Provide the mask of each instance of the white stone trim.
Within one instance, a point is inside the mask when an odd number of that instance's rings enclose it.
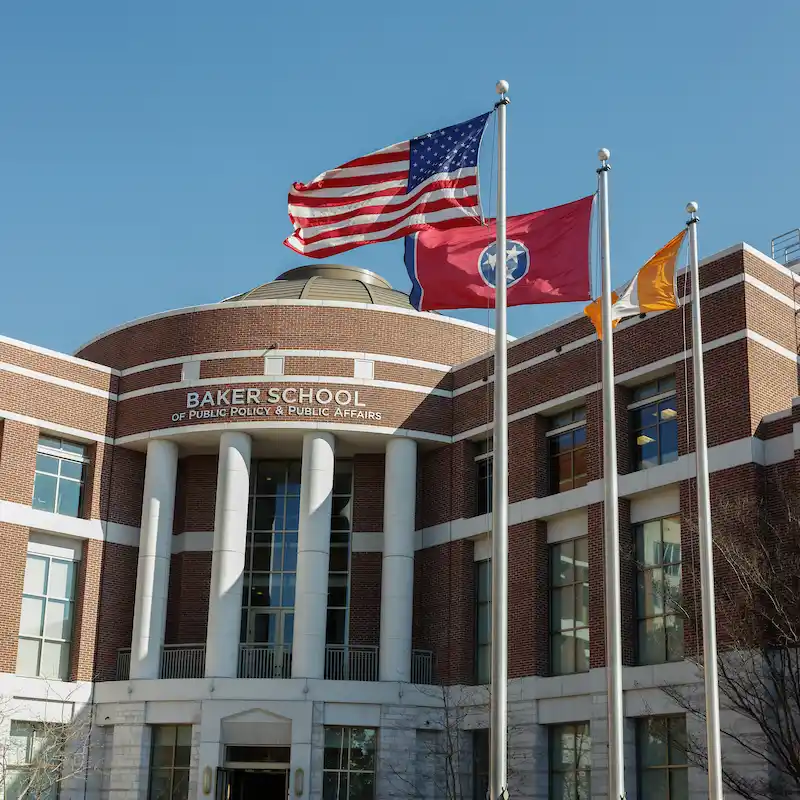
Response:
[[[68,438],[78,441],[89,442],[102,442],[108,444],[114,444],[114,440],[110,437],[44,420],[31,417],[13,412],[0,409],[0,419],[7,419],[35,427],[40,429],[40,432],[49,433],[62,434]]]
[[[493,335],[493,329],[471,322],[452,317],[409,309],[365,303],[354,303],[330,300],[283,300],[270,299],[258,300],[231,301],[174,309],[145,316],[111,328],[87,341],[75,351],[79,352],[97,341],[120,331],[148,322],[169,317],[215,310],[255,307],[286,307],[339,308],[374,311],[409,316],[450,324]],[[514,341],[513,337],[508,336],[509,341]]]
[[[630,522],[634,524],[662,518],[680,513],[680,489],[678,485],[674,484],[663,488],[638,495],[632,498],[630,504]]]
[[[87,540],[97,540],[138,547],[140,528],[102,520],[76,518],[44,511],[7,500],[0,500],[0,522],[16,525],[47,533]]]
[[[586,507],[555,516],[547,520],[547,544],[554,544],[560,542],[588,536],[588,510]]]
[[[89,386],[76,382],[29,369],[5,362],[0,362],[0,372],[6,372],[30,378],[50,384],[74,390],[105,399],[116,400],[117,395],[108,391]]]
[[[356,553],[383,552],[383,547],[384,535],[382,531],[378,532],[353,531],[351,541],[351,552]]]
[[[107,374],[119,376],[121,374],[118,370],[80,358],[6,336],[0,335],[0,342],[8,345],[73,364]]]
[[[209,531],[187,531],[172,536],[172,554],[177,554],[187,552],[211,552],[213,548],[214,530]]]
[[[120,402],[143,396],[176,390],[209,386],[218,386],[241,383],[246,385],[277,383],[327,385],[344,385],[368,388],[383,388],[448,398],[452,396],[451,391],[424,386],[384,380],[364,380],[352,377],[338,376],[271,375],[248,375],[244,376],[229,376],[209,378],[186,382],[166,383],[122,393],[118,398]]]
[[[31,554],[52,557],[77,562],[82,561],[82,540],[69,538],[61,536],[56,536],[38,531],[30,531],[27,552]]]
[[[449,443],[453,440],[449,436],[402,428],[395,428],[386,426],[358,425],[349,423],[335,424],[319,422],[299,421],[260,421],[252,422],[242,421],[219,423],[210,423],[179,427],[170,427],[124,436],[115,440],[114,444],[121,446],[139,442],[145,442],[152,438],[164,438],[174,436],[187,435],[200,432],[221,432],[231,430],[240,430],[246,432],[252,432],[258,430],[325,430],[334,434],[347,433],[371,434],[377,436],[407,436],[411,438],[442,443]]]
[[[793,460],[795,455],[794,433],[789,433],[784,435],[765,440],[763,441],[764,455],[764,465],[772,465],[783,462]]]
[[[260,349],[211,352],[187,355],[150,362],[125,369],[120,373],[123,377],[141,372],[191,361],[224,360],[238,358],[259,358],[273,356],[279,357],[332,358],[347,360],[363,359],[386,363],[423,368],[446,373],[455,368],[450,365],[403,357],[364,352],[315,349]]]

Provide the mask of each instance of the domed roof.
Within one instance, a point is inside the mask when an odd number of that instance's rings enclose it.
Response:
[[[333,264],[311,264],[292,269],[280,275],[273,281],[263,284],[243,293],[227,298],[222,302],[250,300],[331,300],[355,303],[361,303],[412,309],[407,294],[393,289],[387,281],[375,273],[364,268]]]

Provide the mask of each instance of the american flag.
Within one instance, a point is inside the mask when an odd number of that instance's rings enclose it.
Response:
[[[478,186],[478,161],[480,144],[490,113],[399,143],[351,161],[323,173],[308,184],[295,183],[288,197],[288,211],[295,230],[283,243],[297,252],[315,258],[325,258],[363,245],[396,239],[429,228],[451,228],[477,224],[480,220],[480,204]]]

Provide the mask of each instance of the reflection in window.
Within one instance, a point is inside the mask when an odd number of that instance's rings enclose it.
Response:
[[[76,562],[37,554],[27,554],[21,610],[16,673],[21,675],[64,680],[69,678],[70,645],[72,636]]]
[[[191,725],[179,725],[175,726],[152,726],[151,765],[149,791],[149,800],[188,800],[192,729]]]
[[[489,788],[490,768],[490,733],[488,729],[477,729],[472,732],[473,756],[472,772],[473,784],[473,800],[486,800]]]
[[[37,450],[32,508],[74,517],[80,517],[82,509],[85,465],[87,461],[85,446],[53,437],[40,436]]]
[[[492,509],[493,485],[493,439],[489,438],[476,443],[479,452],[475,458],[476,480],[476,515],[490,513]]]
[[[349,597],[350,548],[352,524],[352,485],[353,481],[352,462],[336,460],[332,504],[330,553],[328,587],[328,601],[326,635],[326,645],[345,644],[347,640]]]
[[[652,521],[636,526],[636,540],[638,573],[637,588],[638,654],[639,664],[653,664],[683,660],[683,615],[681,609],[681,530],[679,518],[671,517]]]
[[[631,424],[634,443],[635,465],[636,469],[644,469],[678,460],[678,416],[675,392],[675,376],[668,376],[635,389],[633,395],[633,403],[628,407],[631,411]]]
[[[476,561],[476,683],[481,684],[488,684],[491,679],[492,603],[491,605],[492,589],[492,579],[491,560]]]
[[[325,727],[322,799],[327,800],[375,800],[375,790],[376,732],[373,728],[337,727]]]
[[[550,468],[550,493],[558,493],[585,486],[587,481],[586,460],[586,408],[569,409],[551,420],[549,433],[547,433]]]
[[[551,674],[558,675],[589,671],[589,593],[588,536],[577,539],[552,545],[550,549],[551,557],[550,590]]]
[[[64,765],[63,734],[59,731],[60,726],[51,726],[47,731],[43,723],[12,720],[4,754],[4,800],[57,800],[61,769]]]
[[[685,717],[649,717],[638,720],[639,796],[651,800],[688,800],[688,766],[686,756],[686,726]]]
[[[550,800],[588,800],[590,796],[591,752],[591,741],[588,722],[553,726],[550,732]]]

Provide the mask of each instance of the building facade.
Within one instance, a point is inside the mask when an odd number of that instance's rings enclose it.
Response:
[[[219,303],[153,315],[102,334],[70,356],[0,336],[0,696],[0,736],[14,743],[14,767],[22,771],[44,723],[86,719],[93,762],[61,781],[60,796],[119,800],[283,797],[322,800],[481,797],[486,785],[490,626],[492,331],[470,323],[411,310],[405,296],[366,270],[318,264]],[[602,422],[599,343],[588,320],[578,315],[509,343],[510,496],[509,623],[509,761],[514,798],[604,797],[607,782],[602,507]],[[696,687],[700,631],[664,600],[663,585],[691,600],[697,596],[690,320],[681,309],[622,322],[615,335],[623,599],[628,798],[704,796],[706,775],[682,761],[676,742],[702,729],[664,694],[662,684]],[[705,259],[700,270],[714,519],[725,497],[758,496],[766,473],[793,477],[800,451],[794,273],[745,244]],[[757,772],[765,765],[736,752],[735,762]]]

